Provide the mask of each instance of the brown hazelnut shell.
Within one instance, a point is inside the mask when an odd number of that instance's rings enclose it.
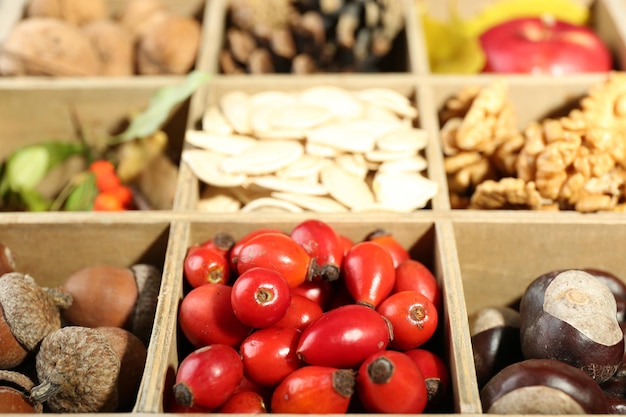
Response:
[[[502,414],[570,414],[575,413],[586,414],[606,414],[608,410],[604,394],[596,382],[586,373],[577,368],[554,359],[529,359],[508,366],[495,375],[482,389],[480,394],[484,412]]]
[[[616,372],[624,353],[624,335],[617,320],[615,298],[607,286],[590,274],[580,270],[568,270],[564,271],[554,271],[541,275],[530,284],[523,295],[520,305],[520,336],[522,351],[525,359],[542,358],[560,360],[585,371],[599,383],[606,381]]]

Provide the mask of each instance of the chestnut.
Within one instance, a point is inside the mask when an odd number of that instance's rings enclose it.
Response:
[[[505,367],[523,359],[520,344],[520,321],[519,312],[509,307],[501,307],[483,307],[468,317],[474,362],[478,384],[481,388],[488,380]]]
[[[606,270],[595,268],[583,268],[582,270],[589,273],[599,279],[608,286],[616,299],[617,309],[617,320],[620,322],[626,321],[626,284],[616,275]]]
[[[520,303],[520,337],[522,353],[525,359],[557,359],[583,370],[599,383],[606,381],[615,373],[622,360],[624,352],[624,334],[617,319],[615,298],[607,285],[589,273],[581,270],[561,270],[549,272],[538,277],[525,290]]]
[[[605,414],[609,411],[605,395],[597,383],[585,372],[577,368],[555,359],[530,359],[512,364],[506,367],[489,380],[480,393],[483,410],[488,413],[507,414]]]

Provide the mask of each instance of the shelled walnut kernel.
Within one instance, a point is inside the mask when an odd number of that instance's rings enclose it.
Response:
[[[496,142],[498,151],[491,153],[474,149],[496,166],[500,163],[499,175],[473,184],[475,188],[460,189],[451,183],[451,201],[458,204],[457,208],[488,209],[500,209],[523,208],[537,210],[575,210],[580,212],[623,211],[626,206],[626,139],[623,132],[626,125],[626,74],[610,73],[606,80],[590,87],[586,96],[580,100],[578,108],[571,110],[566,116],[549,118],[529,123],[522,131],[517,133],[513,129],[502,142]],[[441,137],[444,149],[446,166],[454,166],[455,172],[462,172],[472,165],[457,163],[452,159],[458,155],[450,152],[450,143],[458,143],[450,140],[450,135],[458,135],[460,125],[474,119],[468,116],[475,108],[475,98],[461,122],[456,121],[457,126],[449,127],[450,119],[442,126]],[[451,107],[460,106],[467,94],[463,92],[449,102],[453,106],[447,106],[440,112],[441,117],[451,113]],[[494,124],[488,120],[488,112],[475,111],[474,116],[490,127]],[[476,98],[499,87],[495,84],[479,89]]]

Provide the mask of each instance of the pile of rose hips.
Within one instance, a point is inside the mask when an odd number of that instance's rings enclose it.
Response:
[[[219,233],[207,241],[189,248],[184,262],[185,294],[179,308],[178,324],[192,351],[182,357],[165,411],[175,412],[264,413],[345,413],[350,412],[418,413],[437,409],[450,392],[449,369],[440,356],[424,346],[435,334],[441,314],[442,294],[436,279],[425,265],[411,258],[409,252],[390,234],[378,229],[357,243],[338,233],[329,224],[310,218],[298,224],[288,233],[272,228],[257,229],[236,241],[228,233]]]
[[[88,170],[95,175],[95,182],[98,192],[93,201],[93,211],[119,211],[128,210],[133,208],[133,193],[130,187],[123,184],[117,174],[114,166],[109,160],[99,159],[91,163]]]

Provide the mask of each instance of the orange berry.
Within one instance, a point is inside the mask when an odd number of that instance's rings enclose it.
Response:
[[[115,172],[104,172],[96,176],[96,187],[101,191],[109,191],[121,185],[121,181]]]
[[[119,200],[123,207],[128,208],[130,207],[133,201],[133,193],[130,187],[120,184],[120,185],[109,190],[106,192],[116,196],[116,197]]]
[[[101,192],[95,197],[93,205],[93,211],[121,211],[125,209],[122,204],[115,194],[108,192]]]
[[[115,171],[115,167],[110,161],[106,160],[97,160],[90,163],[89,170],[98,176],[104,173],[110,173]]]

